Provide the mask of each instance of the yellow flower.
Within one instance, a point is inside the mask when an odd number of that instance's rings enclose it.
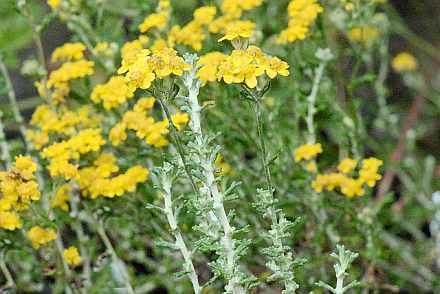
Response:
[[[65,44],[61,46],[56,48],[52,54],[51,59],[52,62],[78,60],[83,58],[84,56],[84,52],[87,48],[81,43],[78,42],[74,43],[65,43]]]
[[[381,179],[382,178],[380,174],[378,174],[378,170],[379,168],[383,163],[383,161],[373,157],[369,158],[362,161],[362,167],[360,171],[359,172],[359,178],[370,187],[374,187],[377,181]]]
[[[80,60],[73,62],[67,62],[63,64],[60,68],[50,73],[47,85],[49,88],[56,87],[60,85],[64,84],[69,81],[87,76],[93,74],[94,70],[94,62],[85,60]]]
[[[194,20],[198,25],[207,25],[214,19],[217,10],[215,6],[204,6],[196,9],[193,14]]]
[[[181,128],[185,126],[189,121],[189,115],[186,113],[179,112],[173,115],[172,116],[172,121],[173,125],[178,129],[176,130],[181,130]]]
[[[355,27],[351,29],[348,33],[348,36],[351,41],[357,42],[362,44],[365,46],[370,46],[379,36],[380,32],[376,27],[372,26],[365,26],[361,27]]]
[[[160,13],[155,13],[151,14],[145,18],[143,22],[139,25],[139,29],[141,33],[144,33],[152,29],[152,28],[163,29],[166,25],[168,21],[168,16],[169,16],[168,12],[158,12]]]
[[[148,169],[141,166],[134,166],[129,169],[124,173],[114,177],[110,178],[97,178],[93,181],[89,183],[91,185],[88,187],[92,200],[100,196],[112,198],[116,196],[121,196],[127,192],[135,192],[137,184],[141,183],[147,180],[149,174]]]
[[[61,2],[61,0],[47,0],[47,4],[54,10],[58,8],[60,6]]]
[[[84,129],[70,139],[53,144],[43,149],[41,154],[43,158],[47,158],[50,160],[49,169],[51,176],[63,176],[67,181],[77,176],[77,166],[68,161],[72,159],[78,159],[80,155],[95,151],[98,151],[105,142],[101,135],[101,129]]]
[[[264,74],[264,68],[258,64],[257,60],[251,55],[247,52],[243,50],[234,50],[220,65],[218,71],[218,80],[223,79],[225,83],[229,84],[234,83],[244,83],[250,88],[255,88],[257,85],[257,77],[258,77]]]
[[[144,112],[149,110],[152,109],[155,103],[155,98],[151,96],[150,97],[146,97],[140,98],[134,106],[133,109],[136,112]]]
[[[417,59],[410,53],[408,52],[401,52],[393,58],[392,63],[392,68],[397,72],[404,72],[413,71],[417,69],[418,65]]]
[[[124,123],[117,123],[110,131],[109,135],[109,139],[114,146],[118,146],[119,144],[127,139],[126,126]]]
[[[71,266],[73,267],[78,266],[81,262],[82,260],[77,248],[73,246],[70,246],[70,247],[64,250],[63,253],[63,257],[66,263]]]
[[[255,27],[255,23],[248,21],[237,20],[237,21],[231,23],[226,27],[225,31],[225,35],[223,38],[219,39],[219,43],[220,42],[224,40],[234,40],[240,38],[250,38]]]
[[[305,166],[306,170],[313,173],[317,172],[317,166],[315,161],[310,161],[312,162],[308,162]]]
[[[341,173],[347,174],[351,172],[356,168],[357,164],[357,160],[356,160],[349,158],[345,158],[339,163],[337,167],[338,171],[343,172]]]
[[[29,182],[24,182],[19,184],[17,187],[17,191],[20,196],[20,201],[22,201],[24,205],[26,205],[27,206],[30,201],[36,201],[40,199],[40,193],[38,183],[35,181],[27,181]]]
[[[26,234],[27,238],[31,241],[33,247],[36,249],[40,248],[41,246],[46,244],[56,239],[57,235],[55,230],[51,229],[45,229],[39,226],[33,226]]]
[[[121,66],[118,70],[117,74],[122,74],[126,72],[127,71],[129,66],[133,64],[136,60],[136,58],[137,54],[141,52],[143,48],[144,43],[139,39],[137,39],[130,42],[127,42],[122,46],[121,51],[121,60],[122,58]]]
[[[14,167],[15,171],[18,172],[23,179],[28,180],[35,178],[34,173],[35,173],[37,169],[37,165],[33,161],[31,157],[29,156],[24,156],[20,155],[15,158]]]
[[[70,199],[70,186],[69,184],[65,184],[60,187],[56,191],[54,196],[51,200],[51,207],[54,208],[59,208],[64,211],[69,211],[69,206],[68,202]]]
[[[105,109],[111,109],[119,106],[124,103],[129,99],[133,97],[134,95],[135,88],[128,85],[125,78],[121,76],[113,76],[107,83],[98,85],[94,88],[91,94],[91,98],[93,102],[97,103],[102,102]]]
[[[285,62],[276,57],[272,57],[263,53],[261,49],[255,46],[250,46],[245,50],[233,50],[231,54],[227,55],[217,52],[212,52],[202,56],[198,62],[198,65],[201,65],[197,74],[200,79],[204,82],[217,80],[219,81],[223,79],[225,83],[229,84],[234,83],[244,83],[250,88],[255,88],[258,82],[257,78],[265,74],[271,79],[275,78],[278,74],[284,76],[289,75],[289,65]]]
[[[315,0],[292,0],[288,6],[288,12],[289,18],[288,27],[282,31],[277,38],[277,42],[282,44],[295,42],[296,41],[305,39],[312,25],[317,17],[323,10],[322,6]]]
[[[216,80],[217,78],[218,69],[221,63],[225,60],[227,56],[225,54],[218,52],[210,52],[203,56],[198,60],[198,64],[200,67],[198,71],[197,76],[201,81],[206,82],[212,82]]]
[[[294,152],[294,156],[295,162],[298,162],[302,160],[309,160],[315,157],[319,154],[322,153],[322,147],[320,143],[316,143],[318,144],[308,144],[302,145],[295,149]]]
[[[363,196],[365,192],[363,188],[362,189],[363,182],[362,180],[349,178],[346,177],[341,183],[341,187],[340,188],[342,193],[346,196],[350,198],[354,197],[355,196]]]
[[[266,72],[266,74],[270,77],[268,78],[274,79],[278,74],[282,76],[289,76],[289,70],[288,72],[289,64],[276,57],[272,57],[270,58],[269,59],[269,63],[267,67],[265,68]]]
[[[224,175],[230,174],[232,171],[232,167],[229,163],[225,162],[223,156],[220,154],[218,154],[215,160],[215,165],[217,169],[217,175],[221,176]]]
[[[6,211],[1,211],[0,209],[0,228],[12,231],[21,228],[22,225],[19,217],[17,213],[16,212]]]

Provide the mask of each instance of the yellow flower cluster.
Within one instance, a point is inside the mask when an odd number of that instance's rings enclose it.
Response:
[[[40,193],[38,184],[35,179],[35,173],[37,169],[37,165],[32,160],[30,156],[18,156],[9,172],[0,172],[0,229],[13,230],[21,227],[21,220],[17,212],[28,209],[31,202],[36,201],[40,199]]]
[[[320,143],[316,143],[318,144],[306,144],[302,145],[295,149],[293,153],[295,161],[296,162],[298,162],[302,160],[309,160],[315,158],[318,154],[322,153],[322,147]]]
[[[289,20],[287,28],[282,31],[277,38],[277,42],[282,44],[291,43],[296,41],[305,39],[309,31],[311,26],[315,21],[317,17],[323,10],[322,6],[315,0],[292,0],[288,6],[288,10]]]
[[[104,84],[97,85],[93,90],[91,94],[91,98],[93,102],[98,103],[103,102],[104,109],[111,109],[119,106],[134,96],[135,88],[129,85],[126,80],[123,76],[112,76],[108,82]]]
[[[60,135],[66,135],[70,136],[75,134],[77,128],[94,128],[98,126],[101,120],[100,116],[93,112],[90,106],[83,106],[74,111],[70,110],[65,107],[61,107],[57,109],[47,104],[44,104],[37,107],[32,116],[31,125],[36,128],[27,131],[27,139],[32,143],[34,148],[38,150],[45,146],[49,143],[49,134]]]
[[[211,22],[214,18],[216,14],[216,8],[212,6],[205,6],[199,8],[195,10],[193,16],[193,20],[186,24],[185,26],[181,27],[178,25],[173,26],[168,35],[168,44],[172,46],[175,44],[180,44],[188,46],[193,48],[195,51],[201,51],[203,42],[206,38],[207,32],[206,34],[207,27]]]
[[[39,249],[42,246],[56,239],[57,235],[56,231],[53,229],[46,229],[39,226],[33,226],[26,234],[27,238],[31,241],[32,245],[35,249]]]
[[[245,20],[238,20],[231,22],[225,29],[225,36],[218,40],[220,42],[224,40],[228,40],[230,41],[241,38],[247,39],[250,38],[255,27],[255,23],[251,21]]]
[[[77,248],[73,246],[70,246],[70,247],[64,250],[63,253],[63,257],[66,263],[71,266],[74,267],[79,265],[82,261],[82,260]]]
[[[122,73],[127,71],[129,66],[133,64],[136,60],[137,55],[144,49],[144,45],[146,45],[149,41],[148,37],[144,36],[140,36],[139,38],[132,41],[127,42],[122,46],[121,51],[121,60],[122,58],[121,66],[118,71],[118,72],[122,72]]]
[[[100,196],[111,198],[117,196],[121,196],[127,192],[135,192],[137,184],[141,183],[146,181],[149,173],[147,169],[139,165],[134,166],[130,168],[124,173],[112,177],[112,174],[118,172],[119,168],[116,163],[116,159],[112,154],[104,153],[98,157],[93,166],[84,168],[79,171],[79,185],[83,195],[89,195],[93,200]]]
[[[348,175],[353,172],[357,165],[357,161],[349,158],[342,160],[337,167],[339,172],[334,172],[326,174],[318,174],[312,184],[312,188],[317,192],[321,192],[325,189],[329,191],[339,188],[342,194],[350,198],[358,196],[363,196],[365,193],[364,184],[373,188],[377,181],[381,179],[381,176],[378,172],[379,167],[384,163],[380,160],[372,157],[362,161],[362,166],[359,172],[358,178],[353,178]]]
[[[45,148],[41,153],[43,158],[51,159],[48,169],[52,177],[60,176],[67,180],[69,180],[76,177],[78,172],[78,165],[71,163],[71,160],[79,160],[80,155],[94,151],[98,151],[105,142],[101,135],[101,129],[84,129],[70,139],[55,143]]]
[[[265,74],[271,79],[275,78],[278,75],[289,76],[289,65],[285,62],[276,57],[269,56],[264,53],[257,46],[249,46],[246,50],[236,49],[229,56],[218,52],[211,52],[201,57],[198,63],[200,66],[197,76],[204,82],[219,80],[220,81],[223,79],[225,83],[229,84],[234,83],[244,83],[250,88],[255,88],[258,82],[257,78]]]
[[[376,27],[372,26],[364,26],[360,27],[355,27],[351,29],[348,33],[348,37],[351,41],[359,43],[366,47],[371,46],[374,42],[379,36],[380,32]]]
[[[160,30],[166,27],[170,14],[170,1],[168,0],[161,0],[158,7],[157,12],[149,15],[145,18],[143,22],[139,25],[139,29],[141,33],[144,33],[149,31],[150,30],[155,28]]]
[[[69,209],[69,205],[68,203],[70,199],[70,193],[71,189],[70,184],[65,184],[60,187],[59,187],[55,193],[55,194],[51,200],[51,207],[54,208],[59,208],[64,211],[68,211]]]
[[[123,61],[123,65],[118,71],[119,75],[126,73],[125,77],[128,83],[129,87],[135,88],[148,89],[156,78],[162,79],[173,74],[178,76],[182,75],[184,71],[189,69],[189,65],[185,63],[182,57],[178,56],[177,51],[171,48],[165,47],[160,50],[155,50],[152,52],[147,49],[142,49],[136,56],[134,62],[130,64],[128,60]]]
[[[418,65],[417,60],[411,53],[407,52],[401,52],[393,58],[392,63],[392,68],[397,72],[404,72],[413,71],[417,69]]]
[[[48,88],[57,87],[60,85],[64,84],[69,81],[87,76],[93,74],[94,70],[93,71],[94,64],[92,61],[82,60],[77,61],[64,63],[60,68],[52,72],[51,73],[48,80]]]
[[[253,9],[261,5],[263,1],[261,0],[245,0],[241,1],[231,0],[223,0],[221,5],[221,9],[222,15],[217,18],[210,23],[208,28],[211,33],[226,33],[231,38],[234,30],[234,26],[238,25],[242,26],[241,33],[249,36],[247,38],[251,37],[253,26],[249,33],[249,27],[247,28],[246,33],[244,33],[245,29],[243,24],[238,20],[242,15],[243,11],[248,11]],[[229,33],[225,32],[229,30]]]
[[[51,56],[51,60],[52,62],[65,61],[69,61],[82,59],[84,56],[84,52],[86,49],[85,45],[81,43],[77,42],[75,43],[66,43],[59,47],[55,49]]]
[[[40,82],[36,82],[35,84],[41,97],[49,97],[47,90],[51,90],[50,98],[51,97],[53,103],[59,103],[64,102],[65,97],[69,94],[70,90],[68,82],[77,79],[93,74],[94,70],[94,62],[83,59],[84,54],[83,52],[85,48],[81,43],[68,43],[56,49],[52,56],[52,61],[59,61],[72,60],[64,63],[57,69],[51,72],[48,79],[47,84]]]
[[[153,108],[155,101],[154,97],[148,97],[144,98],[141,98],[135,105],[132,110],[125,113],[121,121],[114,126],[110,131],[109,138],[113,145],[117,146],[127,138],[126,130],[130,130],[135,131],[137,137],[143,140],[148,144],[158,148],[166,146],[169,143],[166,136],[169,132],[168,128],[169,124],[168,120],[157,121],[150,115],[149,111]],[[173,125],[174,124],[178,130],[189,122],[189,116],[185,113],[177,113],[172,116]]]

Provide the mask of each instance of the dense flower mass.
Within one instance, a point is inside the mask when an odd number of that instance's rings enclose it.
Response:
[[[18,156],[9,171],[0,171],[0,229],[13,230],[21,228],[22,224],[18,212],[29,209],[31,202],[38,201],[40,198],[39,186],[36,180],[35,174],[37,170],[37,166],[30,156]]]
[[[414,152],[424,133],[431,134],[435,124],[425,127],[422,121],[432,119],[434,106],[404,142],[398,131],[403,108],[390,98],[392,83],[404,83],[407,94],[422,92],[428,98],[432,89],[422,79],[420,61],[408,52],[399,53],[390,63],[389,37],[398,35],[393,15],[378,5],[386,0],[304,0],[114,1],[46,0],[51,14],[41,18],[34,16],[39,1],[21,1],[15,6],[31,24],[36,49],[41,49],[40,39],[55,17],[69,30],[68,41],[46,56],[47,45],[24,61],[20,72],[33,82],[40,97],[23,101],[3,68],[11,62],[7,48],[0,58],[0,91],[10,98],[0,105],[0,175],[0,272],[5,275],[5,289],[20,293],[40,291],[71,293],[153,292],[206,293],[293,293],[350,292],[353,286],[377,292],[387,288],[412,289],[414,285],[426,292],[438,284],[434,265],[420,271],[414,260],[428,261],[428,256],[440,257],[430,239],[405,220],[404,213],[417,216],[417,226],[424,226],[436,210],[428,198],[414,193],[420,190],[427,195],[435,190],[430,187],[436,165],[433,155],[421,161]],[[415,45],[411,34],[405,35],[416,56],[435,55],[429,44]],[[335,266],[323,254],[337,245]],[[394,165],[383,168],[387,175],[381,184],[383,161],[377,158],[386,158]],[[389,83],[389,66],[403,77]],[[399,200],[391,205],[394,184],[399,183]],[[338,242],[357,249],[360,258],[341,247]],[[415,239],[417,251],[407,245]],[[335,268],[335,280],[326,273]],[[384,217],[392,206],[393,218]],[[409,144],[400,155],[401,142]],[[337,286],[326,285],[324,281],[332,280]],[[348,272],[349,265],[356,267],[356,271]],[[404,131],[414,125],[404,124]],[[425,99],[431,105],[435,99]]]
[[[60,176],[67,180],[69,180],[77,176],[78,165],[74,161],[79,159],[80,155],[94,151],[98,151],[105,142],[101,134],[101,129],[84,129],[70,139],[55,143],[45,148],[42,152],[42,156],[50,160],[50,163],[48,169],[52,177]]]
[[[130,65],[126,67],[121,67],[118,71],[119,74],[127,74],[125,75],[129,88],[135,88],[148,89],[156,78],[161,79],[165,78],[171,75],[181,76],[185,70],[189,69],[189,67],[184,61],[182,57],[178,56],[177,51],[171,48],[165,47],[160,50],[156,50],[152,52],[150,50],[146,49],[141,50],[136,56],[135,61],[130,64],[129,61],[122,62]]]
[[[120,173],[116,176],[112,175],[120,170],[116,159],[112,154],[102,153],[94,162],[93,166],[82,168],[79,172],[78,182],[83,195],[87,195],[94,199],[100,196],[110,198],[117,196],[121,196],[128,192],[135,192],[137,184],[147,181],[149,170],[139,165],[131,167],[124,173]]]
[[[78,60],[83,58],[84,57],[84,53],[86,49],[85,45],[81,44],[83,43],[66,43],[60,47],[56,48],[52,54],[51,59],[52,62],[65,61]]]
[[[337,168],[339,172],[335,172],[323,174],[318,174],[312,184],[312,188],[317,192],[321,192],[325,189],[332,192],[335,189],[340,189],[341,193],[350,198],[358,196],[362,196],[365,194],[365,190],[364,186],[374,187],[377,181],[381,179],[381,176],[378,172],[379,167],[382,165],[382,161],[373,157],[362,160],[362,168],[360,169],[358,178],[353,178],[347,175],[355,169],[357,165],[357,161],[349,158],[344,159],[338,164]]]
[[[127,139],[127,130],[131,130],[135,132],[136,136],[140,139],[145,141],[149,145],[159,148],[168,145],[169,142],[166,136],[169,132],[169,124],[168,120],[157,121],[149,114],[154,105],[155,101],[154,97],[145,97],[138,100],[138,102],[134,105],[133,109],[124,113],[121,121],[114,125],[109,134],[109,138],[113,145],[117,146]],[[179,112],[171,116],[173,123],[178,130],[188,123],[189,119],[188,114]]]
[[[277,41],[283,44],[288,43],[292,43],[296,41],[305,39],[309,31],[311,26],[315,21],[317,17],[323,10],[322,6],[315,0],[292,0],[288,6],[288,14],[289,18],[288,27],[279,34]]]
[[[126,79],[121,76],[112,76],[108,82],[104,84],[98,85],[93,89],[91,96],[92,101],[96,103],[102,102],[105,109],[111,109],[119,106],[124,103],[129,99],[133,97],[134,95],[135,88],[128,85]]]
[[[232,22],[226,26],[225,31],[225,36],[220,39],[219,40],[219,41],[228,40],[234,40],[239,38],[243,38],[246,39],[250,38],[255,27],[255,23],[248,21],[237,20],[237,21]]]
[[[250,88],[255,88],[258,83],[257,78],[265,74],[271,79],[275,78],[278,75],[285,76],[289,76],[289,65],[285,62],[276,57],[272,57],[265,54],[262,50],[255,46],[250,46],[245,50],[238,49],[233,51],[229,56],[218,52],[212,52],[200,58],[199,63],[201,66],[198,72],[198,77],[205,82],[218,80],[219,81],[223,80],[226,84],[237,83],[244,83]]]

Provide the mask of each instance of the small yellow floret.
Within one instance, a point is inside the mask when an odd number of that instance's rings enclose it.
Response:
[[[349,158],[345,158],[339,163],[337,167],[338,171],[343,172],[341,173],[347,174],[351,172],[356,168],[357,164],[357,160],[356,160]]]
[[[33,247],[36,249],[40,248],[41,246],[46,244],[56,239],[57,235],[55,230],[51,229],[45,229],[39,226],[33,226],[26,234],[28,238],[31,242]]]
[[[82,260],[77,248],[73,246],[70,246],[70,247],[64,250],[63,253],[63,257],[67,264],[73,267],[77,266],[80,264]]]
[[[309,160],[315,157],[319,154],[322,153],[322,147],[320,143],[316,143],[318,144],[308,144],[302,145],[295,149],[294,152],[294,156],[295,162],[298,162],[302,160]]]
[[[417,59],[411,54],[408,52],[402,52],[393,58],[392,63],[392,68],[397,72],[404,72],[413,71],[417,69],[418,65]]]

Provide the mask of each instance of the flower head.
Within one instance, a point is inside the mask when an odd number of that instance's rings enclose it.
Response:
[[[27,238],[31,241],[33,247],[36,249],[40,248],[41,246],[46,244],[56,239],[57,235],[55,230],[51,229],[45,229],[39,226],[33,226],[26,234]]]
[[[411,53],[407,52],[401,52],[393,58],[392,63],[392,68],[397,72],[404,72],[413,71],[418,68],[418,64],[417,60]]]
[[[64,250],[63,253],[63,257],[66,263],[71,266],[74,267],[80,264],[82,260],[77,248],[74,246],[70,246],[70,247]]]

